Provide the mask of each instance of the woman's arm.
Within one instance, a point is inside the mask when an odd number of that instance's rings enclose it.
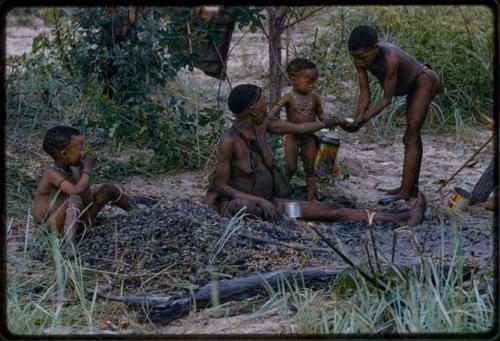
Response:
[[[272,120],[279,119],[281,109],[288,103],[288,95],[285,95],[283,96],[275,102],[271,109],[268,113],[268,118]]]
[[[301,123],[297,123],[297,124],[284,121],[267,121],[266,131],[277,134],[300,134],[313,133],[321,129],[331,127],[340,123],[340,119],[335,117],[327,118],[322,121]]]

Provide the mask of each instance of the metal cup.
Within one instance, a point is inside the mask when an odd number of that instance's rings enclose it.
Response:
[[[472,187],[470,184],[467,183],[460,186],[455,187],[454,191],[451,198],[448,202],[448,208],[453,210],[457,210],[461,211],[467,208],[470,200],[471,199]]]
[[[302,217],[302,213],[300,204],[296,202],[286,202],[288,203],[283,203],[282,207],[284,215],[289,218],[298,218]]]

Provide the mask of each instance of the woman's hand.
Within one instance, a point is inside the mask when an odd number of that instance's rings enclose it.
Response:
[[[277,206],[268,201],[268,200],[263,199],[259,201],[258,205],[262,210],[263,219],[269,221],[276,223],[282,220],[282,216],[277,207]]]

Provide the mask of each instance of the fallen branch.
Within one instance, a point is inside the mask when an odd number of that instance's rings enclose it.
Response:
[[[293,283],[300,287],[317,289],[327,287],[346,267],[332,266],[311,267],[296,271],[277,271],[228,280],[212,281],[194,291],[191,295],[187,293],[173,296],[161,297],[133,296],[116,296],[108,295],[97,292],[98,297],[120,302],[141,309],[141,320],[166,324],[177,318],[187,315],[193,307],[204,308],[212,304],[212,292],[217,291],[219,304],[235,300],[241,300],[262,294],[267,295],[270,289],[275,290],[283,286],[283,282],[289,282],[293,288]]]
[[[198,289],[178,295],[161,297],[155,296],[116,296],[103,294],[103,290],[108,290],[109,288],[86,292],[100,298],[124,303],[133,308],[140,309],[140,316],[141,322],[152,322],[166,324],[175,319],[187,315],[192,309],[205,308],[211,305],[214,292],[216,293],[219,304],[231,301],[241,300],[259,295],[268,295],[270,290],[274,291],[287,286],[292,290],[296,288],[307,288],[318,289],[328,287],[344,271],[349,268],[336,265],[328,266],[310,267],[295,271],[287,270],[277,271],[220,281],[211,281]],[[382,266],[384,273],[395,272],[399,273],[404,269],[392,264],[388,266]],[[422,269],[423,264],[410,264],[403,267],[408,272],[415,272],[415,266]],[[464,267],[463,280],[470,280],[472,273],[472,268]],[[431,280],[436,281],[430,268],[426,268],[431,275]],[[442,270],[447,274],[450,270],[449,265]],[[359,272],[360,268],[354,267]]]

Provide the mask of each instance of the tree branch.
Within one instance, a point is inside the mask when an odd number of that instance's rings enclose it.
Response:
[[[308,14],[303,17],[300,18],[295,21],[284,27],[284,29],[287,29],[295,25],[300,22],[304,21],[305,20],[314,14],[325,8],[325,6],[324,6],[312,11]]]

